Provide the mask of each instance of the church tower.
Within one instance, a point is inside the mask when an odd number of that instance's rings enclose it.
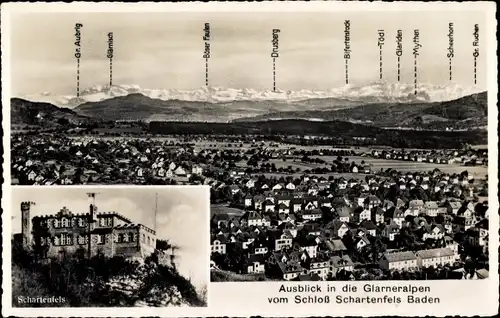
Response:
[[[22,244],[24,249],[26,250],[30,250],[31,248],[32,228],[32,224],[30,214],[30,209],[32,202],[22,202],[21,204],[21,208],[22,236]]]

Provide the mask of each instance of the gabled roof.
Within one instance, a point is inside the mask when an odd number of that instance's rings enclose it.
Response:
[[[398,225],[394,223],[390,223],[392,224],[387,225],[386,229],[387,233],[391,234],[395,234],[399,233],[400,229]]]
[[[257,220],[262,219],[262,217],[259,212],[253,211],[247,211],[241,218],[241,219],[252,220]]]
[[[338,212],[339,217],[350,217],[353,212],[354,214],[354,208],[346,206],[342,206],[342,207],[336,209],[337,214]]]
[[[295,205],[298,204],[303,204],[304,202],[305,201],[301,198],[294,198],[291,200],[291,204]]]
[[[438,207],[438,205],[436,201],[429,201],[425,202],[425,208],[428,209],[437,209]]]
[[[417,258],[415,254],[413,252],[409,251],[405,251],[403,252],[398,252],[388,253],[384,253],[384,257],[390,262],[396,262],[412,260],[416,260]]]
[[[327,240],[326,243],[325,243],[328,249],[333,252],[334,251],[343,251],[347,250],[342,240],[338,239],[333,239],[335,240]]]
[[[312,209],[310,210],[305,210],[301,211],[301,214],[304,215],[315,215],[319,214],[323,215],[322,214],[321,210],[317,209]]]
[[[384,200],[383,205],[383,207],[387,209],[391,207],[395,206],[395,205],[392,201],[388,200]]]
[[[377,228],[377,226],[370,220],[363,220],[360,225],[360,227],[364,228],[368,230],[376,230]]]
[[[365,203],[370,203],[381,202],[381,201],[377,196],[373,195],[369,195],[367,199],[365,199]]]
[[[449,206],[453,209],[458,209],[456,210],[460,209],[461,205],[461,203],[457,201],[448,201]]]
[[[453,251],[449,248],[435,248],[437,249],[421,250],[415,253],[421,258],[424,259],[442,257],[452,256],[455,255]]]
[[[332,256],[331,259],[332,262],[334,267],[338,268],[339,267],[350,266],[354,266],[354,264],[351,259],[348,255],[343,255],[342,257],[336,256]]]
[[[359,236],[355,239],[355,243],[357,244],[361,241],[365,241],[363,242],[367,245],[370,245],[371,244],[368,238],[364,235],[360,236]]]
[[[440,232],[445,233],[446,233],[446,231],[444,227],[440,224],[437,224],[433,226],[432,229],[433,231],[436,227]]]
[[[296,238],[296,242],[302,247],[311,246],[317,246],[318,244],[315,238],[316,237],[312,235],[308,235],[306,236],[300,236]]]
[[[265,263],[265,259],[263,254],[251,254],[248,256],[247,263],[247,264],[251,264],[256,262],[261,264]]]
[[[424,206],[424,204],[423,200],[411,200],[409,203],[409,207],[412,208],[419,208]]]
[[[400,208],[392,207],[385,212],[385,216],[392,218],[404,218],[404,212],[399,209]]]
[[[278,265],[280,269],[283,274],[291,273],[295,273],[302,272],[302,268],[298,262],[288,261],[286,264],[280,261],[279,263],[278,261]]]

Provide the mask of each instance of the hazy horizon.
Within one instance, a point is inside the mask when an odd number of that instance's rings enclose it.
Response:
[[[419,29],[422,47],[418,61],[419,68],[418,82],[443,86],[450,83],[448,76],[448,22],[454,22],[454,35],[453,83],[466,88],[473,87],[477,90],[486,90],[486,36],[480,36],[477,85],[473,85],[473,70],[472,45],[474,24],[479,23],[481,32],[486,30],[480,23],[485,20],[482,12],[397,12],[293,12],[273,13],[269,12],[229,13],[205,12],[107,13],[11,13],[11,92],[14,97],[49,92],[55,95],[76,95],[75,23],[83,24],[81,31],[82,54],[80,76],[81,89],[109,83],[109,60],[106,56],[108,31],[114,34],[113,84],[136,84],[145,89],[171,89],[190,90],[205,86],[205,66],[203,33],[204,23],[211,23],[211,57],[209,61],[209,87],[248,88],[258,90],[271,90],[273,85],[272,62],[272,29],[279,29],[279,56],[276,60],[276,89],[285,91],[302,89],[322,91],[345,86],[344,35],[344,20],[350,20],[351,56],[349,63],[349,84],[359,86],[379,80],[379,53],[377,29],[384,29],[386,34],[383,49],[383,80],[397,83],[396,30],[403,29],[403,54],[401,58],[401,83],[413,83],[413,29]]]

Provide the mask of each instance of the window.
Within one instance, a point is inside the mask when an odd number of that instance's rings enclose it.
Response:
[[[78,218],[77,221],[78,227],[85,227],[85,225],[84,218]]]
[[[103,234],[99,234],[97,237],[97,243],[100,244],[104,244],[105,242],[105,235]]]
[[[145,234],[143,234],[142,238],[142,242],[145,243]]]
[[[130,232],[132,233],[128,233],[129,241],[130,242],[134,242],[135,241],[134,238],[134,233]]]
[[[78,236],[78,239],[77,240],[79,245],[83,245],[85,244],[88,239],[87,237],[84,236]],[[87,240],[85,239],[87,238]]]
[[[72,234],[64,233],[62,233],[60,239],[60,245],[64,246],[68,246],[73,245],[73,238]]]
[[[112,217],[108,217],[103,219],[104,226],[109,227],[111,227],[113,223],[113,221]]]
[[[147,240],[147,244],[150,245],[151,245],[150,237],[148,235]]]
[[[66,218],[62,218],[61,223],[63,228],[67,228],[70,227],[70,220]]]

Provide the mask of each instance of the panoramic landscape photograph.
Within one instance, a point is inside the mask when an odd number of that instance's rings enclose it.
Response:
[[[203,185],[210,188],[210,233],[207,249],[211,282],[393,280],[464,280],[487,279],[489,274],[488,143],[488,100],[485,52],[481,12],[457,12],[452,23],[442,18],[442,12],[427,12],[425,22],[410,12],[381,12],[369,15],[363,12],[307,13],[193,13],[30,13],[29,21],[20,13],[12,17],[10,126],[11,146],[11,184],[23,186],[136,185]],[[36,42],[37,51],[26,48]]]

